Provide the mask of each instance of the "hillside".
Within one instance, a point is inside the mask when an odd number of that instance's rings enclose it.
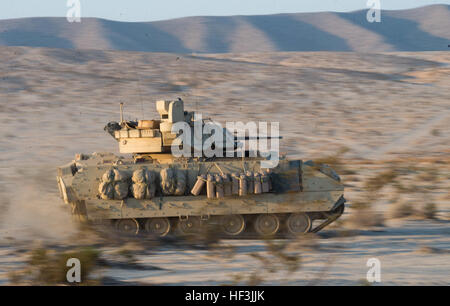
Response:
[[[319,13],[302,13],[250,16],[204,17],[192,17],[152,22],[119,22],[94,18],[83,18],[81,23],[68,23],[65,18],[53,18],[49,17],[0,20],[0,46],[25,46],[76,49],[123,50],[134,51],[184,53],[209,53],[295,51],[346,51],[369,52],[402,51],[446,51],[450,42],[450,5],[433,5],[414,9],[395,11],[382,11],[382,23],[369,23],[366,19],[367,10],[344,13],[327,12]]]

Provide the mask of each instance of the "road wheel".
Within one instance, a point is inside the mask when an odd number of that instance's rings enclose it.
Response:
[[[116,222],[116,229],[120,232],[126,234],[133,235],[137,235],[139,231],[139,224],[136,219],[121,219]]]
[[[145,227],[146,231],[151,234],[155,236],[162,237],[166,236],[170,231],[171,226],[170,222],[167,218],[163,217],[161,218],[150,218],[146,220]]]
[[[261,214],[255,219],[254,223],[255,231],[259,234],[263,236],[271,236],[276,234],[280,227],[280,222],[278,216],[277,216],[273,214]]]
[[[200,231],[201,223],[201,221],[199,217],[189,217],[186,219],[178,220],[177,230],[179,234],[183,235],[197,233]]]
[[[311,230],[312,222],[310,218],[307,214],[303,213],[293,213],[287,218],[286,223],[286,228],[289,234],[296,235],[306,233],[310,231]]]
[[[222,230],[225,234],[230,236],[234,236],[238,235],[244,231],[245,227],[245,221],[243,216],[241,215],[227,215],[221,217],[221,224]]]

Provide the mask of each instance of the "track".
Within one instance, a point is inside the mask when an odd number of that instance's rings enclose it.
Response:
[[[167,236],[183,237],[184,236],[206,236],[213,235],[218,238],[233,239],[283,238],[289,238],[303,234],[310,233],[316,233],[335,221],[343,214],[345,207],[345,201],[342,197],[336,204],[335,208],[331,211],[327,212],[318,212],[291,214],[266,214],[244,215],[215,216],[203,220],[199,217],[190,217],[186,219],[182,219],[174,217],[170,218],[126,219],[112,220],[113,228],[121,234],[133,236],[152,237],[159,238]],[[312,225],[314,220],[323,220],[321,223],[313,228]],[[296,224],[297,228],[292,229],[292,224]]]

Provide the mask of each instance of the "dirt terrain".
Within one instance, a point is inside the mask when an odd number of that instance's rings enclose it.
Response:
[[[316,52],[287,52],[185,55],[110,51],[88,51],[19,47],[0,47],[0,127],[3,134],[0,141],[0,285],[14,282],[13,274],[26,268],[35,249],[46,248],[56,251],[80,245],[95,247],[103,261],[114,262],[95,271],[105,279],[104,283],[151,284],[323,284],[352,285],[365,284],[367,259],[375,257],[381,261],[382,284],[415,285],[450,284],[450,150],[449,145],[450,52],[385,53],[375,54]],[[117,143],[102,130],[107,122],[119,119],[119,102],[125,102],[126,119],[156,117],[155,99],[183,97],[187,108],[219,121],[280,121],[281,148],[288,156],[327,161],[340,172],[346,185],[347,211],[338,223],[315,236],[291,241],[225,240],[208,247],[168,240],[158,244],[136,241],[120,246],[75,224],[59,198],[55,181],[56,167],[72,160],[75,154],[105,151],[118,152]]]

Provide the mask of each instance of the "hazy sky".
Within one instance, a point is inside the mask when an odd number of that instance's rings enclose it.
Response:
[[[79,0],[81,4],[81,17],[96,17],[124,21],[151,21],[189,16],[208,15],[245,15],[302,12],[333,11],[351,11],[366,8],[367,0],[225,0],[221,1],[215,0],[88,0]],[[67,10],[67,0],[0,0],[0,19],[6,19],[28,17],[57,16],[66,16]],[[450,0],[380,0],[382,9],[386,10],[412,8],[432,4],[450,4]]]

